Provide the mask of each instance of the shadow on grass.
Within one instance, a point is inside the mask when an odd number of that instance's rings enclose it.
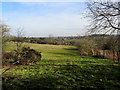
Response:
[[[55,68],[54,67],[54,71],[46,73],[44,72],[42,75],[38,73],[37,75],[37,70],[35,75],[31,75],[29,78],[23,79],[22,79],[18,77],[14,77],[10,78],[7,80],[3,80],[3,90],[61,90],[84,90],[93,89],[97,90],[106,89],[116,90],[120,89],[120,66],[108,65],[97,65],[86,67],[77,66],[73,66],[65,65],[67,66],[63,66]]]
[[[60,52],[50,52],[50,53],[59,55],[72,56],[78,56],[81,55],[75,52],[74,54],[74,52],[72,53],[66,53],[62,52],[64,53]]]
[[[80,56],[80,54],[77,48],[65,48],[63,49],[67,51],[65,52],[49,52],[51,53],[60,55],[71,56]]]
[[[63,48],[66,50],[71,50],[69,51],[73,50],[75,51],[80,49],[77,48]]]
[[[101,59],[105,59],[105,57],[103,56],[95,55],[97,56],[92,56],[92,57]]]
[[[88,64],[92,63],[96,63],[98,62],[90,61],[80,61],[82,65],[83,64]]]

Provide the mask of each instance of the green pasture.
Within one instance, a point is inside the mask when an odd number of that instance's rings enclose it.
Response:
[[[99,90],[103,89],[104,90],[119,90],[120,88],[120,65],[115,63],[114,64],[112,60],[105,59],[95,58],[91,56],[80,56],[77,47],[73,46],[55,45],[37,44],[25,43],[24,45],[30,46],[32,48],[42,53],[42,60],[36,63],[28,65],[15,66],[11,67],[11,69],[7,71],[3,74],[3,77],[5,77],[3,81],[3,90],[89,90],[87,89]],[[7,46],[9,46],[5,49],[9,52],[12,51],[15,47],[14,43],[8,43]],[[5,67],[4,69],[8,68],[9,67]]]

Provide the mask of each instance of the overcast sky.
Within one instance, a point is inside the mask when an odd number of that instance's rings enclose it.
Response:
[[[84,35],[86,28],[85,28],[88,23],[87,18],[85,18],[83,13],[85,13],[86,6],[85,2],[81,1],[83,2],[2,2],[2,16],[5,23],[11,27],[11,33],[15,35],[16,33],[16,29],[19,28],[23,28],[26,37],[27,36],[32,37],[32,36],[41,37],[52,35],[55,36],[69,36],[80,35]]]

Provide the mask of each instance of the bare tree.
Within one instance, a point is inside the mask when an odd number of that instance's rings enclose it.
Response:
[[[118,47],[116,48],[118,49],[115,49],[117,53],[118,61],[119,63],[120,57],[120,2],[118,1],[119,2],[114,2],[111,0],[93,0],[87,3],[87,7],[89,12],[88,11],[88,16],[90,17],[92,22],[88,31],[88,32],[92,33],[96,33],[111,34],[109,35],[113,34],[117,35],[117,38],[115,38],[116,40],[115,44],[116,46],[114,48]]]
[[[17,36],[15,37],[16,41],[16,50],[19,51],[23,45],[23,39],[22,41],[23,33],[23,29],[17,29]]]
[[[109,33],[109,34],[112,33],[116,33],[120,32],[120,28],[118,24],[119,23],[120,23],[118,18],[120,18],[120,2],[113,2],[110,0],[103,0],[105,1],[101,0],[99,0],[95,1],[97,0],[93,0],[87,3],[87,7],[89,11],[88,15],[92,20],[92,24],[90,25],[91,29],[90,27],[89,32],[96,33],[94,32],[99,33],[103,32],[104,34]]]
[[[9,41],[10,37],[9,38],[10,34],[9,36],[9,30],[10,30],[9,26],[4,24],[0,24],[1,32],[1,40],[2,50],[2,54],[4,54],[6,45],[6,42]]]
[[[19,29],[21,28],[17,29],[17,34],[15,38],[16,49],[15,50],[16,55],[15,58],[16,62],[18,62],[19,64],[20,60],[19,61],[21,50],[23,46],[23,29]]]
[[[2,62],[3,64],[2,57],[5,52],[6,43],[9,39],[9,33],[10,27],[9,29],[8,25],[3,24],[0,20],[0,70],[2,67]],[[0,72],[1,75],[3,73],[1,72]],[[0,75],[0,77],[1,77],[1,76]]]
[[[2,25],[0,23],[0,70],[2,67]],[[1,71],[0,73],[1,75]]]

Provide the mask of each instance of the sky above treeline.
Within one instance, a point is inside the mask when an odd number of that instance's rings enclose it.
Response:
[[[46,37],[50,35],[55,36],[69,36],[84,35],[86,31],[86,26],[88,25],[88,21],[86,17],[85,19],[86,6],[86,2],[80,1],[82,2],[2,2],[2,16],[1,16],[4,23],[10,26],[11,30],[10,29],[11,34],[16,35],[18,29],[23,29],[24,35],[30,37]]]

